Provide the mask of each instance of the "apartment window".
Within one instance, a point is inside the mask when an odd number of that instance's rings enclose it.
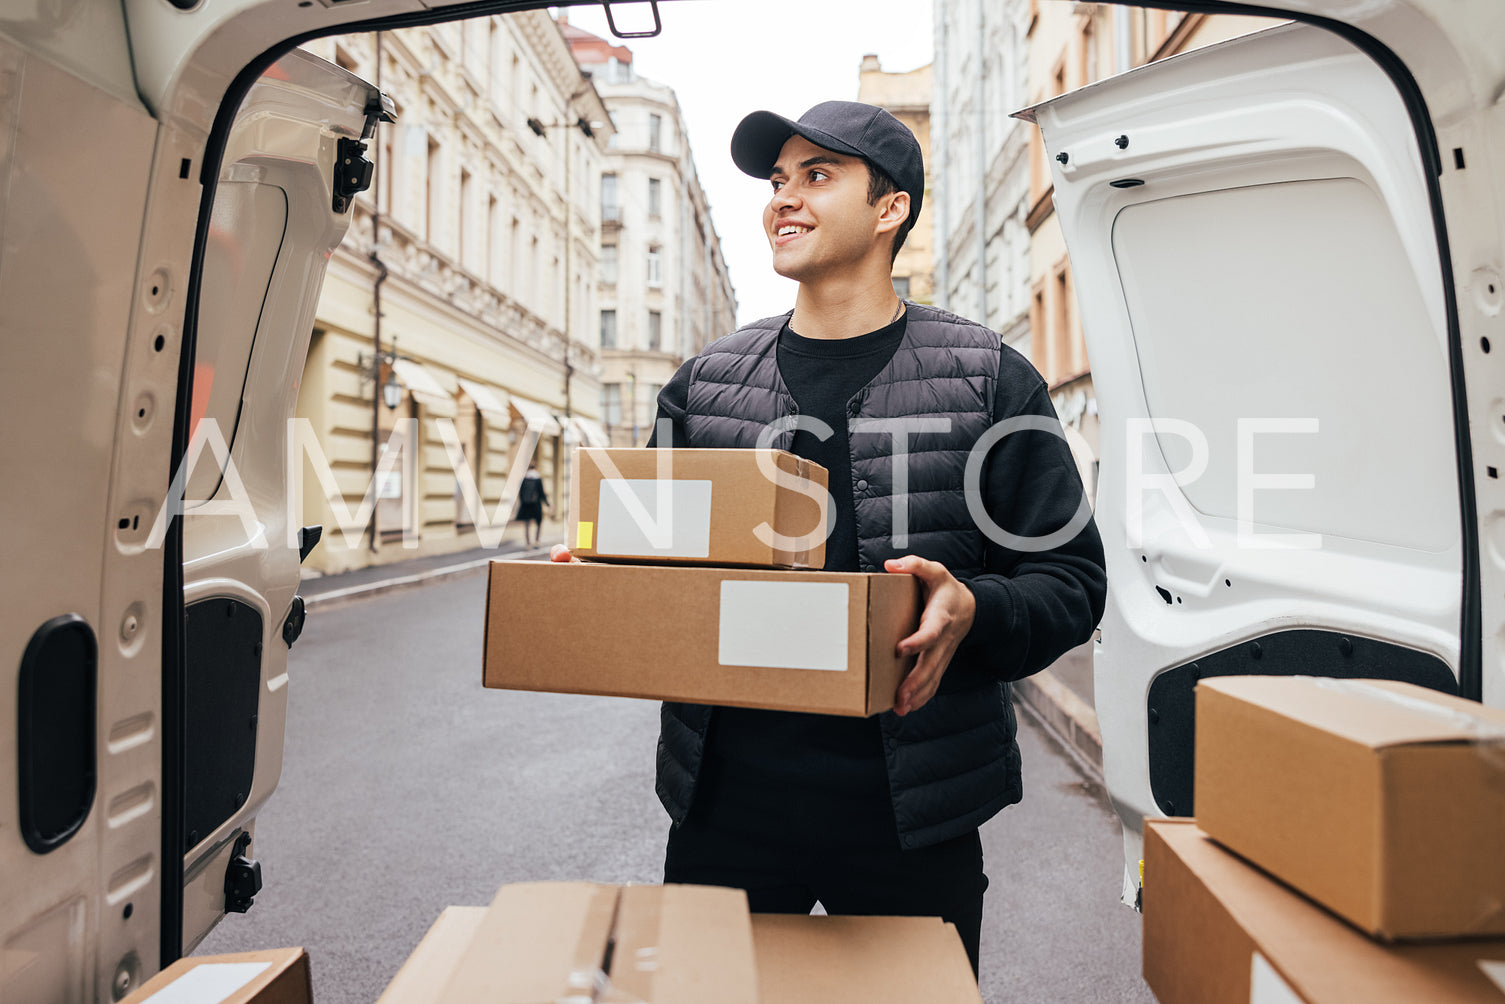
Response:
[[[908,299],[910,295],[910,279],[907,275],[900,277],[893,277],[892,282],[894,291],[899,298],[903,299]]]
[[[618,245],[602,245],[600,259],[600,279],[603,284],[614,285],[618,282]]]
[[[471,236],[467,231],[466,222],[470,216],[473,193],[472,174],[462,167],[460,178],[460,211],[458,217],[458,259],[463,266],[472,265],[473,253],[468,246]]]
[[[660,248],[654,247],[647,252],[647,282],[650,287],[662,287],[662,253]]]
[[[606,349],[617,348],[617,315],[614,309],[600,311],[600,340],[601,348]]]
[[[499,239],[500,221],[498,198],[492,195],[488,197],[484,269],[487,281],[493,285],[497,284],[499,277],[497,257],[497,244]]]
[[[650,218],[660,218],[662,214],[662,184],[661,179],[651,178],[648,181],[648,214]]]
[[[438,240],[441,232],[442,196],[441,173],[442,169],[441,146],[436,140],[430,137],[427,144],[427,159],[425,215],[425,240],[432,244]]]
[[[603,221],[616,221],[620,219],[620,207],[618,199],[618,180],[616,174],[602,174],[601,179],[601,213]]]
[[[358,73],[358,65],[355,59],[342,47],[337,45],[335,51],[335,57],[334,62],[341,68],[352,73]]]
[[[620,383],[608,383],[602,385],[602,401],[604,422],[609,427],[622,425],[622,388]]]
[[[650,311],[648,315],[648,350],[657,351],[661,350],[662,334],[662,314],[658,311]]]
[[[662,116],[655,114],[649,114],[648,147],[651,152],[661,152]]]
[[[1053,343],[1051,352],[1053,376],[1056,382],[1068,375],[1071,354],[1070,347],[1071,330],[1069,272],[1063,268],[1054,275],[1054,302],[1052,339]]]

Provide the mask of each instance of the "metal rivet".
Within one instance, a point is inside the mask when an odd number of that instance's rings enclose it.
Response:
[[[1129,144],[1129,140],[1127,135],[1120,135],[1114,141],[1115,145],[1121,150],[1126,149]]]
[[[1160,719],[1158,710],[1154,708],[1150,708],[1148,714],[1148,720],[1151,725],[1157,725]]]
[[[1063,151],[1058,153],[1055,159],[1062,165],[1066,165],[1069,161],[1069,156],[1067,152]]]
[[[1262,646],[1257,642],[1250,644],[1249,655],[1256,660],[1262,658]]]
[[[1352,655],[1354,647],[1351,639],[1347,637],[1341,637],[1338,644],[1339,651],[1343,656],[1347,657]]]

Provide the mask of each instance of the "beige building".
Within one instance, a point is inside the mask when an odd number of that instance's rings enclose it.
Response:
[[[932,181],[932,164],[930,138],[930,110],[932,90],[932,68],[929,64],[907,72],[884,72],[877,54],[868,54],[863,57],[859,73],[858,101],[883,107],[912,130],[920,144],[925,165],[925,200],[920,214],[894,264],[893,280],[896,293],[903,298],[926,304],[934,302],[934,277],[932,259],[933,210],[931,201]]]
[[[1032,104],[1139,65],[1273,25],[1275,20],[1243,16],[1213,16],[1085,3],[1060,3],[1049,0],[1021,0],[1020,7],[1026,17],[1028,54],[1028,103]],[[1029,342],[1031,359],[1046,379],[1090,491],[1095,492],[1095,466],[1100,453],[1096,401],[1065,242],[1054,213],[1051,176],[1039,130],[1030,125],[1028,150],[1029,180],[1026,224],[1029,234]]]
[[[508,518],[517,479],[530,461],[537,464],[558,516],[568,493],[566,453],[574,441],[603,441],[596,285],[601,229],[598,194],[611,129],[610,116],[590,80],[580,73],[558,28],[545,12],[533,11],[436,26],[322,39],[306,48],[377,84],[397,102],[397,123],[381,126],[367,156],[377,164],[374,185],[356,200],[351,228],[331,260],[299,397],[298,416],[309,421],[337,490],[330,496],[308,460],[301,477],[304,524],[324,524],[324,538],[304,566],[327,572],[480,546],[492,536],[485,517]],[[367,531],[349,546],[337,527],[365,522]],[[363,522],[360,507],[371,488],[375,510]],[[373,476],[383,458],[392,469]]]
[[[684,120],[673,88],[636,75],[631,51],[560,20],[579,66],[590,76],[610,112],[616,129],[599,182],[601,229],[597,294],[601,356],[601,415],[614,445],[644,445],[651,434],[658,392],[685,359],[697,354],[709,341],[736,329],[736,299],[707,201],[699,181]]]

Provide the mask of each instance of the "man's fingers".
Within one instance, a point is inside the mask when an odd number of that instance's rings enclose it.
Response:
[[[913,574],[928,586],[933,585],[939,573],[944,572],[944,568],[939,563],[913,555],[907,555],[896,559],[888,559],[885,563],[885,570],[891,572]]]
[[[907,656],[928,648],[933,645],[939,640],[941,632],[941,626],[935,618],[928,617],[923,619],[916,632],[900,641],[897,645],[898,654]]]
[[[550,559],[553,562],[569,562],[574,559],[569,549],[565,545],[557,544],[551,548]]]

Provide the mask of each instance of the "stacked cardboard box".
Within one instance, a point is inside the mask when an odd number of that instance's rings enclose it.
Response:
[[[1227,1001],[1304,1002],[1505,1001],[1505,856],[1499,852],[1505,827],[1505,712],[1396,682],[1292,677],[1228,677],[1200,682],[1197,692],[1196,821],[1147,822],[1144,895],[1146,979],[1164,1004]]]
[[[615,886],[584,883],[533,883],[504,886],[489,908],[451,907],[444,911],[381,997],[378,1004],[554,1004],[563,1000],[583,1004],[905,1004],[981,1004],[967,957],[954,927],[932,918],[750,916],[741,890],[691,886]]]
[[[311,1004],[312,996],[309,960],[305,950],[297,947],[223,955],[200,956],[182,959],[160,972],[123,1000],[121,1004],[162,1004],[210,1001],[220,1004]]]
[[[895,645],[917,627],[922,600],[917,580],[904,574],[813,572],[824,563],[826,470],[778,450],[579,450],[572,490],[575,554],[593,560],[569,563],[494,561],[490,569],[483,678],[486,687],[646,698],[863,716],[887,710],[914,659],[898,657]]]

